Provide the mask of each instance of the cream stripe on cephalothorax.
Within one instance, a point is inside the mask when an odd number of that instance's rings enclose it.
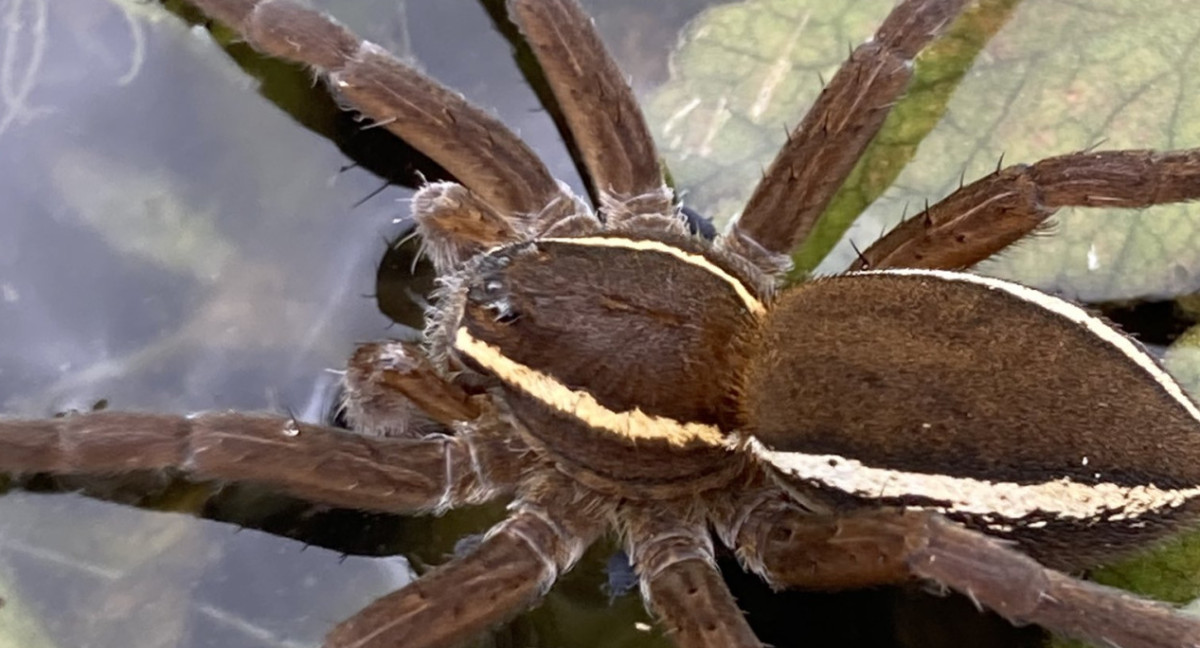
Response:
[[[648,239],[631,239],[616,237],[591,237],[569,238],[539,238],[534,242],[545,242],[592,247],[606,247],[626,249],[631,251],[660,253],[670,255],[681,261],[702,269],[730,285],[741,300],[749,312],[760,317],[765,314],[765,306],[743,282],[700,254],[693,253],[660,241]]]
[[[693,443],[720,445],[725,444],[725,434],[718,426],[648,414],[637,408],[620,412],[606,407],[586,390],[573,389],[546,373],[511,359],[498,348],[471,335],[465,326],[459,325],[450,344],[457,350],[508,384],[560,413],[573,416],[588,425],[633,440],[664,440],[672,445],[687,445]],[[620,248],[634,252],[665,254],[704,271],[728,285],[748,312],[757,318],[762,318],[768,309],[744,282],[701,254],[651,239],[628,239],[617,236],[584,236],[569,238],[544,238],[531,241],[534,245],[543,244]],[[486,252],[485,256],[511,246],[505,245]]]
[[[1000,530],[1011,527],[990,518],[1018,521],[1026,517],[1044,518],[1128,520],[1159,511],[1169,511],[1200,495],[1200,485],[1164,489],[1152,483],[1130,485],[1107,482],[1083,483],[1064,476],[1037,483],[1007,482],[932,473],[922,473],[871,466],[853,458],[834,454],[771,450],[753,437],[749,445],[753,453],[779,470],[799,480],[868,499],[924,498],[946,503],[941,505],[913,507],[982,517],[987,525]],[[967,273],[916,269],[898,269],[850,273],[860,275],[925,276],[944,281],[965,282],[1004,292],[1085,328],[1091,335],[1116,349],[1144,372],[1191,417],[1200,421],[1200,412],[1178,383],[1131,339],[1073,303],[1012,282]]]
[[[532,397],[554,410],[576,418],[588,425],[631,440],[666,440],[670,445],[682,446],[696,442],[717,446],[724,444],[725,435],[718,426],[648,414],[637,408],[625,411],[608,409],[586,390],[572,389],[552,376],[509,358],[497,347],[472,336],[465,326],[458,326],[451,346],[506,383]],[[749,313],[759,319],[766,314],[766,307],[745,283],[701,254],[691,252],[657,240],[594,236],[590,237],[552,237],[535,239],[532,244],[547,243],[588,247],[615,248],[644,253],[664,254],[702,270],[728,285]],[[500,246],[486,253],[490,254],[510,246]]]
[[[684,445],[696,441],[711,445],[721,445],[725,436],[718,427],[694,422],[681,422],[675,419],[647,414],[639,409],[618,412],[605,407],[586,391],[571,389],[551,376],[509,358],[497,347],[475,338],[463,326],[455,333],[454,348],[508,384],[558,412],[572,416],[592,427],[604,430],[631,440],[664,440],[673,445]]]

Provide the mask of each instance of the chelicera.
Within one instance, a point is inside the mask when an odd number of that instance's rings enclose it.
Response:
[[[732,229],[709,241],[689,233],[629,89],[572,0],[511,0],[508,10],[542,65],[600,200],[594,210],[555,181],[521,141],[494,119],[318,14],[283,0],[193,0],[204,12],[240,31],[258,50],[315,66],[340,98],[429,155],[458,180],[427,185],[414,198],[414,218],[444,284],[423,345],[384,342],[360,347],[347,369],[347,414],[370,437],[282,418],[235,413],[178,416],[100,412],[47,421],[0,421],[0,471],[86,473],[175,468],[201,479],[259,482],[322,504],[392,512],[434,512],[512,495],[512,513],[473,550],[332,628],[326,646],[448,646],[464,640],[531,604],[604,532],[621,536],[638,571],[643,597],[680,646],[759,646],[714,566],[713,535],[737,552],[746,567],[777,587],[848,588],[922,579],[956,590],[1008,618],[1108,646],[1200,645],[1200,622],[1161,604],[1064,575],[1166,534],[1193,519],[1200,491],[1200,412],[1169,375],[1129,339],[1075,305],[1015,284],[956,272],[1023,237],[1062,205],[1150,205],[1200,196],[1200,152],[1091,151],[998,170],[912,218],[860,254],[855,272],[780,290],[788,252],[803,238],[907,82],[912,58],[963,6],[966,0],[905,0],[847,62],[794,133]],[[487,605],[457,605],[464,590]]]

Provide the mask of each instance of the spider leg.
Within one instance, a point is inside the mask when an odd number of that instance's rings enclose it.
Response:
[[[456,436],[434,435],[419,439],[374,438],[334,428],[306,424],[287,417],[223,413],[203,414],[189,417],[115,412],[94,412],[43,420],[0,419],[0,473],[108,474],[173,469],[197,479],[261,483],[300,498],[327,505],[385,512],[439,511],[452,506],[483,502],[511,491],[518,478],[517,451],[497,436],[478,434]]]
[[[537,58],[560,108],[600,202],[601,209],[610,223],[639,214],[674,215],[673,194],[666,186],[653,140],[631,89],[601,41],[590,18],[574,0],[510,0],[508,4],[510,18],[518,27]]]
[[[627,550],[639,574],[643,598],[662,623],[679,648],[758,648],[762,645],[747,623],[716,567],[710,533],[705,523],[684,521],[655,511],[628,511]]]
[[[906,562],[913,575],[934,581],[964,594],[1016,624],[1032,623],[1062,634],[1103,646],[1120,646],[1124,648],[1200,647],[1200,619],[1182,612],[1167,604],[1142,598],[1125,591],[1074,578],[1043,566],[1006,543],[961,526],[937,515],[903,516],[898,514],[894,520],[910,540],[920,544],[908,555]]]
[[[1200,620],[1165,603],[1140,598],[1128,592],[1074,578],[1041,565],[1008,542],[971,530],[931,512],[889,509],[860,511],[836,516],[817,516],[779,494],[746,501],[752,508],[733,531],[743,562],[775,586],[831,589],[900,583],[912,577],[929,580],[961,593],[1017,625],[1036,624],[1054,632],[1102,646],[1129,648],[1178,648],[1200,646]]]
[[[736,549],[739,559],[749,570],[759,574],[774,588],[799,587],[820,590],[850,589],[905,582],[911,575],[900,557],[906,550],[908,539],[891,528],[874,529],[869,527],[870,513],[846,516],[833,515],[829,510],[813,511],[776,486],[743,492],[727,513],[715,522],[718,534],[727,545]],[[891,512],[886,512],[885,519],[890,519]],[[865,519],[868,531],[863,533]]]
[[[809,232],[884,121],[886,115],[911,78],[913,58],[960,12],[967,0],[903,0],[893,10],[872,38],[857,47],[831,80],[771,164],[732,230],[724,237],[726,245],[759,253],[752,256],[769,272],[776,272],[778,262],[770,262],[770,255],[785,255]]]
[[[900,224],[865,250],[851,269],[906,267],[917,268],[959,269],[972,266],[1033,231],[1058,209],[1070,206],[1136,208],[1200,198],[1200,149],[1166,152],[1131,150],[1075,153],[1048,158],[1033,164],[1010,166],[960,188],[945,199]]]
[[[493,209],[503,214],[537,214],[563,196],[563,191],[534,153],[498,120],[465,100],[462,96],[405,65],[377,45],[362,40],[326,15],[286,0],[188,0],[206,14],[238,31],[253,48],[264,53],[316,68],[337,96],[434,160]]]
[[[456,645],[534,604],[556,580],[560,572],[569,569],[602,531],[606,519],[574,500],[575,488],[558,476],[554,485],[538,489],[534,497],[514,503],[511,517],[492,528],[474,551],[435,569],[400,590],[380,598],[332,630],[326,638],[325,648],[380,648],[398,646],[409,648],[435,648]]]

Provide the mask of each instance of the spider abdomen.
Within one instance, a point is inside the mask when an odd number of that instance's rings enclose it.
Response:
[[[845,276],[811,282],[788,292],[765,319],[761,349],[747,372],[745,412],[757,452],[796,486],[814,490],[847,507],[868,504],[932,509],[987,532],[1019,539],[1035,556],[1060,566],[1088,563],[1120,551],[1133,528],[1170,529],[1196,509],[1200,490],[1200,413],[1178,384],[1130,339],[1073,304],[1013,283],[964,274],[934,271],[893,271]]]
[[[724,441],[740,425],[733,387],[745,359],[745,333],[766,310],[753,284],[716,260],[705,242],[689,238],[636,238],[614,234],[582,238],[542,239],[503,248],[478,259],[466,272],[463,314],[453,333],[453,348],[466,363],[501,380],[508,405],[533,438],[562,464],[582,472],[588,484],[643,496],[683,492],[723,482],[740,464]]]

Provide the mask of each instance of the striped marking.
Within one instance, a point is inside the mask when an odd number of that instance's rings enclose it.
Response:
[[[717,277],[731,286],[748,311],[759,317],[765,315],[766,309],[762,303],[741,281],[718,266],[702,255],[689,252],[662,242],[651,240],[640,240],[612,237],[580,237],[578,238],[542,238],[535,241],[592,247],[620,248],[635,251],[647,251],[667,254],[681,261],[700,268]]]
[[[1023,285],[999,279],[966,273],[923,269],[893,269],[847,273],[851,275],[866,275],[927,276],[947,281],[971,283],[1006,292],[1023,301],[1028,302],[1085,327],[1091,334],[1114,347],[1145,372],[1179,405],[1196,421],[1200,423],[1200,410],[1174,378],[1158,365],[1156,361],[1130,338],[1075,304]]]
[[[766,448],[759,440],[751,438],[749,446],[755,455],[791,477],[812,482],[856,496],[871,499],[919,497],[948,502],[943,506],[915,506],[911,508],[931,510],[946,514],[971,514],[1017,520],[1036,514],[1050,514],[1061,518],[1119,520],[1131,519],[1151,512],[1179,507],[1200,494],[1200,487],[1164,489],[1151,484],[1128,486],[1105,482],[1093,484],[1080,483],[1064,477],[1036,484],[1022,484],[877,468],[839,455],[776,451]]]
[[[1034,484],[1022,484],[888,469],[865,465],[857,460],[833,454],[811,454],[770,450],[753,437],[748,445],[755,455],[791,477],[869,499],[918,497],[947,502],[942,506],[918,506],[913,508],[930,509],[947,514],[967,514],[1016,520],[1040,513],[1074,519],[1128,520],[1152,512],[1176,508],[1200,495],[1200,486],[1172,489],[1149,484],[1128,486],[1108,482],[1081,483],[1065,477]],[[966,282],[1005,292],[1084,327],[1088,332],[1116,349],[1151,377],[1172,399],[1195,419],[1200,421],[1200,411],[1175,380],[1132,340],[1075,304],[1022,285],[998,279],[966,273],[918,269],[897,269],[848,273],[852,275],[884,275],[928,277],[946,281]],[[1012,530],[1010,525],[986,523],[994,528]]]
[[[721,445],[725,436],[718,427],[694,422],[686,423],[670,418],[647,414],[639,409],[620,412],[606,408],[587,391],[572,389],[550,376],[506,357],[498,347],[473,337],[464,327],[459,327],[455,333],[454,348],[508,384],[556,411],[576,418],[588,425],[630,440],[664,440],[672,445],[681,446],[697,442],[709,445]]]

